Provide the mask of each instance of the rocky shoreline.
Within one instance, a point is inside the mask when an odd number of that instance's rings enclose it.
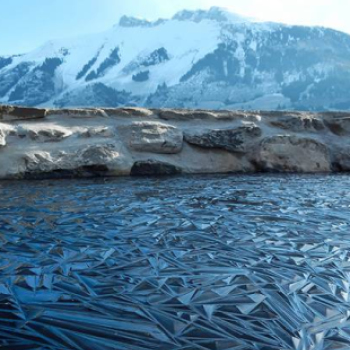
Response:
[[[80,177],[144,176],[205,173],[270,172],[292,172],[305,173],[328,172],[345,172],[350,170],[350,113],[340,112],[312,113],[308,112],[226,111],[126,108],[114,109],[65,109],[59,110],[4,106],[0,106],[0,179],[34,179]]]

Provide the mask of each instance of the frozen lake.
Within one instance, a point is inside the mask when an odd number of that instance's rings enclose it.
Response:
[[[333,350],[350,349],[350,177],[346,175],[261,175],[200,176],[156,179],[75,180],[32,182],[0,182],[0,349],[12,350],[52,349],[59,350],[143,350],[147,349],[181,350],[204,349],[215,350]]]

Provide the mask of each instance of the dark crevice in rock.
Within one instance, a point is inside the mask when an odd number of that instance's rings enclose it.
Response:
[[[46,109],[31,108],[27,107],[23,107],[5,106],[7,105],[1,106],[0,104],[0,120],[4,119],[5,115],[8,119],[14,120],[19,119],[31,119],[44,118],[46,115]]]
[[[332,173],[333,172],[337,173],[340,172],[350,172],[350,167],[348,166],[343,166],[345,165],[341,163],[343,162],[335,161],[331,164]]]
[[[27,180],[35,180],[56,179],[62,179],[81,178],[85,178],[104,177],[108,175],[109,170],[107,166],[103,165],[90,165],[88,166],[84,166],[74,169],[59,169],[47,172],[27,172],[23,174],[23,178]]]
[[[180,174],[182,173],[182,169],[174,165],[168,163],[151,160],[141,161],[135,162],[131,170],[131,176],[167,176]]]

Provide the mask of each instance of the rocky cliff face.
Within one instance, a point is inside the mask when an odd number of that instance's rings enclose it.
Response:
[[[322,113],[238,111],[185,110],[132,108],[112,109],[37,109],[2,106],[0,110],[0,179],[37,179],[48,178],[141,175],[168,175],[186,173],[275,172],[334,172],[350,170],[350,113]]]
[[[265,109],[332,110],[350,110],[350,98],[348,92],[350,88],[350,35],[329,29],[317,27],[292,26],[274,23],[261,23],[235,15],[219,8],[213,8],[207,11],[182,11],[170,19],[150,22],[124,16],[115,27],[104,33],[68,40],[51,41],[34,51],[24,55],[11,57],[0,57],[0,102],[19,105],[54,107],[91,107],[95,106],[114,107],[130,105],[151,108]]]

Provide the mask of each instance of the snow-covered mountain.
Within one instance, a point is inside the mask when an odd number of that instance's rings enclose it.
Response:
[[[124,16],[110,31],[69,40],[53,40],[30,53],[11,57],[0,57],[0,103],[36,106],[97,106],[114,107],[126,105],[134,106],[226,109],[302,109],[307,110],[350,109],[350,35],[322,27],[308,27],[259,22],[230,13],[223,9],[215,7],[207,11],[181,11],[170,19],[160,19],[154,22]]]

